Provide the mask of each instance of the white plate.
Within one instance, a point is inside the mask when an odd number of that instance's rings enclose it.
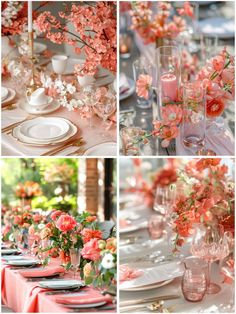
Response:
[[[75,288],[79,286],[83,285],[82,281],[74,280],[50,280],[47,280],[39,282],[39,286],[48,288],[53,289],[58,289]]]
[[[1,101],[2,105],[7,104],[7,103],[12,101],[15,97],[16,96],[16,92],[12,89],[11,88],[7,88],[8,90],[8,95],[5,99]]]
[[[129,83],[129,90],[126,91],[126,92],[119,95],[119,100],[121,101],[131,96],[135,91],[135,83],[133,79],[129,78],[127,78],[127,79]]]
[[[107,303],[106,301],[102,301],[102,302],[93,303],[85,304],[77,304],[79,305],[73,304],[63,304],[63,306],[65,306],[67,308],[89,308],[98,307],[106,304]]]
[[[168,280],[161,282],[148,285],[141,286],[139,287],[126,289],[124,288],[125,289],[121,289],[119,290],[126,291],[142,291],[154,289],[161,287],[168,284],[174,280],[175,279],[172,279]]]
[[[40,54],[46,50],[47,49],[47,45],[42,43],[36,42],[34,42],[34,53],[36,54]]]
[[[86,156],[116,156],[117,152],[117,143],[113,142],[106,142],[104,143],[98,144],[92,147],[87,149],[84,154]]]
[[[7,98],[8,94],[9,93],[7,88],[2,86],[1,89],[1,100],[3,100]]]
[[[55,111],[60,108],[60,104],[56,101],[54,101],[46,107],[42,109],[39,110],[34,108],[27,103],[28,102],[22,103],[19,104],[20,108],[27,112],[27,113],[35,115],[43,115],[51,113]]]
[[[221,17],[215,17],[207,19],[200,21],[199,22],[199,27],[202,33],[207,35],[216,35],[220,38],[233,38],[234,36],[234,28],[235,24],[233,19],[228,19]]]
[[[19,131],[23,136],[28,138],[33,141],[52,141],[59,139],[63,137],[68,133],[69,129],[70,128],[68,123],[63,119],[56,117],[57,118],[45,117],[39,117],[34,119],[23,122],[20,126]]]
[[[138,268],[143,272],[142,275],[136,278],[120,283],[120,290],[128,289],[139,288],[143,286],[151,285],[174,279],[175,278],[179,277],[183,274],[183,270],[180,264],[174,261],[166,264],[158,265],[152,267],[142,268]]]
[[[2,255],[1,258],[5,260],[11,261],[12,260],[20,260],[25,259],[21,256],[23,255]]]
[[[1,249],[1,254],[4,255],[10,255],[15,254],[21,252],[17,249]]]
[[[20,142],[27,145],[32,146],[42,147],[49,145],[56,145],[64,142],[72,137],[77,133],[78,129],[77,127],[68,120],[65,119],[69,124],[70,125],[70,129],[66,136],[60,139],[53,141],[45,141],[44,143],[36,141],[33,142],[28,139],[22,135],[19,131],[19,126],[13,129],[12,134],[13,137]]]
[[[63,75],[72,75],[74,72],[74,66],[77,64],[82,64],[86,61],[83,59],[75,58],[71,58],[69,57],[67,61],[67,66],[65,72],[64,71]],[[53,69],[52,65],[50,62],[47,67],[47,68],[50,72],[54,72]]]
[[[16,266],[27,266],[38,265],[41,263],[37,260],[24,259],[20,260],[16,260],[8,261],[6,263],[7,265]]]

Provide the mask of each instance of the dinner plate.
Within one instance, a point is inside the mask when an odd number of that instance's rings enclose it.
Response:
[[[2,255],[1,258],[5,260],[11,261],[12,260],[20,260],[24,259],[22,255]]]
[[[21,252],[17,249],[1,249],[1,254],[4,255],[11,255],[18,254]]]
[[[26,102],[23,102],[19,104],[20,108],[27,112],[27,113],[35,115],[45,115],[53,112],[60,108],[60,104],[56,101],[54,101],[46,107],[42,109],[36,109],[34,108]]]
[[[29,138],[30,140],[43,141],[43,142],[48,141],[56,140],[61,138],[65,136],[68,132],[70,128],[68,123],[63,119],[58,117],[52,118],[54,117],[39,117],[34,119],[25,121],[20,125],[19,132],[25,137]]]
[[[78,129],[73,123],[68,120],[64,119],[69,123],[70,127],[70,129],[68,133],[64,137],[54,141],[50,141],[40,142],[35,140],[34,142],[23,136],[19,131],[20,126],[18,126],[12,130],[12,136],[18,141],[26,145],[39,147],[43,147],[49,145],[56,145],[64,142],[68,140],[74,136],[77,133]]]
[[[47,49],[47,45],[42,43],[36,42],[34,42],[34,53],[36,54],[40,54],[46,50]]]
[[[82,281],[74,280],[62,280],[58,279],[60,280],[47,280],[39,282],[39,286],[45,288],[53,289],[57,290],[66,289],[72,289],[83,285]]]
[[[1,100],[2,105],[6,104],[10,102],[15,98],[16,94],[16,93],[13,89],[9,88],[7,88],[8,90],[8,96],[3,100]]]
[[[125,92],[121,94],[119,94],[119,100],[121,101],[131,96],[135,91],[135,83],[133,79],[129,78],[127,78],[127,79],[129,83],[129,89]]]
[[[133,288],[126,288],[128,289],[124,288],[119,290],[126,291],[131,291],[129,292],[134,291],[132,292],[138,291],[142,291],[155,289],[166,285],[173,281],[175,279],[170,279],[168,280],[148,285],[144,285],[139,287]]]
[[[6,263],[7,265],[16,266],[27,266],[40,265],[40,262],[37,260],[25,259],[21,259],[23,260],[15,260],[7,261]]]
[[[87,149],[84,154],[86,156],[116,156],[117,150],[117,143],[115,142],[104,142],[106,143],[101,143]]]
[[[234,29],[235,25],[233,19],[228,19],[221,17],[213,17],[211,18],[205,19],[201,21],[199,21],[199,27],[202,33],[210,36],[212,35],[216,35],[220,38],[233,38],[234,36]]]
[[[73,304],[63,304],[63,306],[65,306],[67,308],[90,308],[99,307],[106,304],[108,302],[104,301],[100,301],[102,302],[93,303],[85,304],[77,304],[79,305]]]
[[[135,278],[131,280],[123,281],[125,282],[120,283],[120,290],[138,288],[145,286],[161,283],[165,281],[171,280],[178,277],[182,276],[183,272],[183,268],[179,262],[174,261],[169,263],[157,265],[151,267],[143,268],[139,268],[142,272],[141,276]]]
[[[3,100],[7,98],[8,94],[9,93],[7,88],[2,86],[1,89],[1,100]]]
[[[122,233],[127,233],[136,231],[142,229],[147,228],[148,222],[146,221],[142,221],[144,222],[138,223],[137,222],[133,223],[131,221],[131,224],[127,226],[123,227],[120,227],[119,232]]]

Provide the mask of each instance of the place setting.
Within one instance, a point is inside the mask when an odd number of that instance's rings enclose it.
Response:
[[[200,1],[179,3],[171,0],[168,4],[152,2],[140,2],[135,8],[130,2],[120,7],[120,91],[120,154],[128,156],[154,156],[158,155],[195,156],[230,156],[234,154],[235,145],[234,134],[234,38],[234,4],[225,2],[221,5],[218,3],[205,5]],[[221,68],[215,64],[221,60]],[[223,87],[227,85],[227,90]]]
[[[120,230],[119,270],[120,312],[145,312],[155,311],[159,313],[205,313],[209,312],[220,313],[234,313],[234,307],[234,261],[234,210],[233,206],[222,208],[221,203],[234,200],[234,162],[228,158],[218,159],[199,158],[191,159],[184,158],[152,159],[145,158],[138,161],[132,158],[121,160],[122,175],[121,182],[132,183],[121,189],[121,199],[130,199],[131,194],[133,202],[141,203],[143,207],[137,205],[132,207],[123,205],[121,209]],[[217,191],[212,187],[221,181],[232,187],[229,191],[222,186]],[[140,221],[146,221],[146,227],[140,228]],[[221,169],[226,169],[222,178]],[[211,204],[205,206],[210,199]],[[228,264],[228,272],[224,266]],[[205,194],[207,190],[211,194]],[[217,198],[213,197],[216,192]],[[202,208],[201,204],[205,204]]]
[[[12,5],[6,1],[3,13],[2,33],[4,46],[2,54],[2,62],[4,71],[2,71],[2,131],[3,137],[2,150],[4,155],[33,155],[52,154],[49,145],[58,145],[59,151],[63,151],[59,145],[66,149],[69,140],[74,137],[75,145],[70,144],[65,154],[97,156],[103,155],[102,151],[107,150],[107,156],[116,156],[116,87],[114,83],[116,74],[116,31],[104,37],[103,33],[94,32],[93,27],[86,16],[86,12],[83,7],[84,18],[80,25],[81,30],[75,29],[80,17],[74,23],[71,30],[60,28],[57,34],[52,23],[47,29],[44,26],[51,4],[44,1],[38,10],[36,2],[29,1],[26,6],[17,5],[15,15],[9,16],[6,9]],[[34,133],[33,137],[23,133],[21,126],[25,130],[25,123],[37,123],[39,128],[45,127],[45,133],[49,132],[47,137]],[[115,5],[104,1],[105,11],[109,12],[109,23],[116,28]],[[49,130],[57,128],[57,126],[67,123],[67,130],[51,135]],[[90,43],[89,33],[81,40],[84,29],[89,30],[95,34],[94,42]],[[94,6],[86,5],[96,15],[99,5]],[[99,41],[104,48],[101,52],[95,46]],[[71,2],[67,3],[72,16],[74,8]],[[85,145],[81,151],[80,140],[82,136]],[[5,40],[7,36],[12,39],[12,46]],[[63,37],[63,41],[53,38],[59,34]],[[106,26],[100,22],[100,28],[106,32]],[[7,17],[12,25],[12,29],[7,26]],[[76,6],[80,9],[82,3],[78,2]],[[14,23],[18,17],[19,25]],[[14,33],[18,33],[13,42]],[[69,16],[64,16],[65,23]],[[90,64],[90,58],[95,60]],[[57,13],[53,18],[58,19]],[[63,12],[63,4],[60,5]],[[83,47],[79,46],[83,41]],[[70,48],[73,42],[73,49]]]

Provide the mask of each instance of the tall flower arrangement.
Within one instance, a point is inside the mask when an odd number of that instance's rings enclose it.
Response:
[[[117,71],[116,70],[116,6],[115,2],[99,1],[95,3],[74,3],[70,5],[65,3],[65,10],[59,13],[58,17],[53,16],[50,11],[46,11],[40,14],[39,15],[36,20],[36,25],[39,31],[43,33],[47,39],[57,44],[67,44],[73,46],[76,53],[79,54],[84,53],[86,56],[86,60],[84,64],[79,64],[75,66],[75,71],[79,76],[83,76],[87,74],[95,74],[99,65],[103,66],[113,72]],[[73,26],[74,30],[70,31],[67,25],[70,22]]]
[[[39,184],[36,182],[30,181],[26,181],[23,183],[19,183],[17,184],[15,192],[17,197],[23,199],[31,199],[36,196],[38,196],[42,194],[42,191]]]

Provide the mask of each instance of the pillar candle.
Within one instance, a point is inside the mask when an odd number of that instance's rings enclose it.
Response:
[[[177,96],[178,89],[177,78],[174,74],[170,73],[166,73],[161,76],[162,97],[162,99],[164,98],[169,100],[174,101],[176,100]]]
[[[28,1],[28,32],[32,32],[33,31],[32,22],[32,1]]]

